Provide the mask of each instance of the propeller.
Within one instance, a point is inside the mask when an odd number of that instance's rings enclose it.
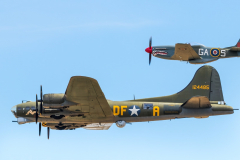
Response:
[[[152,37],[150,37],[149,42],[149,47],[144,50],[148,53],[149,53],[149,66],[151,62],[152,52]]]
[[[40,106],[40,114],[42,114],[42,109],[43,111],[42,107],[43,109],[43,99],[42,88],[42,84],[40,87],[40,97],[41,95],[40,99],[40,103],[41,101]]]
[[[39,137],[41,134],[41,122],[39,122]]]
[[[152,37],[150,37],[149,44],[149,48],[151,48],[152,44]]]
[[[151,62],[151,57],[152,57],[150,53],[149,56],[149,66]]]
[[[37,124],[39,116],[39,113],[41,116],[43,109],[43,99],[42,88],[42,84],[40,87],[40,100],[38,100],[38,97],[36,93],[36,118],[35,116],[36,124]],[[39,137],[41,134],[41,122],[39,122]],[[39,101],[40,103],[40,108],[38,108],[38,104]],[[38,109],[40,110],[40,114],[38,110]]]
[[[38,102],[37,93],[36,95],[36,117],[35,115],[36,125],[38,121]]]
[[[51,128],[47,127],[47,134],[49,140],[50,133],[50,129]]]

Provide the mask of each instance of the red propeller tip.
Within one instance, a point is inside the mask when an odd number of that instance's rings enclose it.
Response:
[[[152,47],[150,48],[146,48],[145,50],[146,52],[151,54],[152,52]]]

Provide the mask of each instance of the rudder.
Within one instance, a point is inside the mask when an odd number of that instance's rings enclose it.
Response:
[[[211,82],[210,92],[210,96],[209,100],[212,101],[224,101],[222,90],[221,84],[220,77],[216,69],[212,67]]]

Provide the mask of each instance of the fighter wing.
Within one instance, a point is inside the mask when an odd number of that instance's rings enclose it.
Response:
[[[176,44],[175,47],[175,52],[173,56],[170,58],[172,58],[176,60],[182,60],[187,61],[197,59],[201,59],[201,58],[194,50],[191,46],[190,44]]]
[[[65,94],[67,102],[68,101],[70,101],[76,103],[80,106],[81,106],[87,110],[88,110],[92,118],[106,117],[111,118],[109,117],[113,117],[113,113],[98,83],[95,79],[87,77],[81,76],[75,76],[70,78],[70,80],[67,88]]]

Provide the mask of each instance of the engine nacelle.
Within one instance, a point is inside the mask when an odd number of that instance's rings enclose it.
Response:
[[[60,104],[64,102],[64,94],[44,94],[43,97],[43,103],[50,104]]]
[[[21,117],[17,118],[18,125],[19,124],[23,124],[32,122],[32,121],[22,117]]]
[[[122,128],[126,125],[126,122],[122,120],[118,120],[120,121],[116,121],[116,123],[117,127]]]

